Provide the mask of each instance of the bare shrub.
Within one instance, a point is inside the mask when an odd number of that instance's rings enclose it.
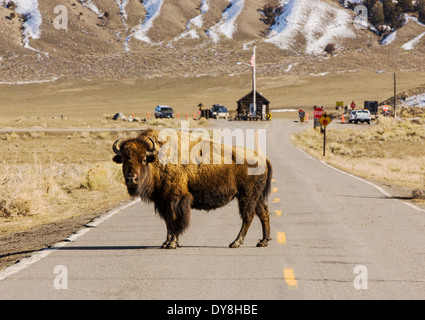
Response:
[[[335,53],[336,49],[334,44],[333,43],[329,43],[325,48],[324,50],[327,54],[332,55]]]

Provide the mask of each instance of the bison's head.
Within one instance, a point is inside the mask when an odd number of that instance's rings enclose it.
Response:
[[[133,138],[121,142],[118,139],[113,145],[113,150],[116,155],[114,156],[113,161],[120,164],[123,163],[123,173],[128,191],[131,196],[137,196],[148,197],[150,193],[152,181],[151,180],[150,163],[154,162],[156,158],[154,153],[156,148],[155,141],[151,138],[146,139],[140,138]]]

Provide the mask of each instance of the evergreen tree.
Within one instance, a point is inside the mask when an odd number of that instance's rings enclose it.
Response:
[[[401,9],[401,11],[405,13],[409,12],[413,12],[414,11],[414,7],[413,2],[412,0],[398,0],[397,6]]]
[[[371,23],[377,26],[384,24],[385,21],[384,10],[383,6],[381,2],[377,1],[370,11],[371,12],[371,16],[370,19]]]
[[[379,2],[379,0],[365,0],[363,3],[367,8],[369,12],[370,13],[373,7],[376,3],[377,2]]]
[[[400,20],[401,11],[400,7],[398,7],[391,1],[393,0],[384,0],[383,2],[383,6],[385,19],[385,23],[389,25],[393,28],[399,28],[402,24]]]
[[[415,10],[418,14],[418,16],[419,20],[423,23],[425,23],[425,0],[417,0],[415,6]]]

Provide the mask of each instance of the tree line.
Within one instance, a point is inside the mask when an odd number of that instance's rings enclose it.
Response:
[[[425,24],[425,0],[418,0],[414,1],[410,0],[398,0],[396,4],[391,0],[365,0],[364,3],[368,10],[369,21],[379,29],[379,26],[386,25],[390,26],[392,28],[400,28],[403,24],[403,17],[404,13],[408,13],[416,15],[421,22]]]

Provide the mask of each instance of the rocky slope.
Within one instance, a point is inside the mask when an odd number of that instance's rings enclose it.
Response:
[[[258,44],[257,57],[258,73],[266,75],[293,74],[309,74],[318,75],[337,72],[345,72],[367,68],[383,68],[402,70],[419,70],[424,67],[421,62],[424,56],[425,26],[412,19],[386,44],[381,44],[381,38],[369,30],[356,28],[353,24],[355,12],[345,8],[338,1],[322,0],[52,0],[48,1],[32,0],[0,0],[0,74],[2,83],[15,83],[21,81],[47,81],[62,78],[80,78],[85,79],[104,78],[177,77],[190,77],[244,74],[250,72],[249,68],[236,62],[249,62],[253,43]],[[333,44],[336,50],[329,56],[323,49],[329,44]]]

